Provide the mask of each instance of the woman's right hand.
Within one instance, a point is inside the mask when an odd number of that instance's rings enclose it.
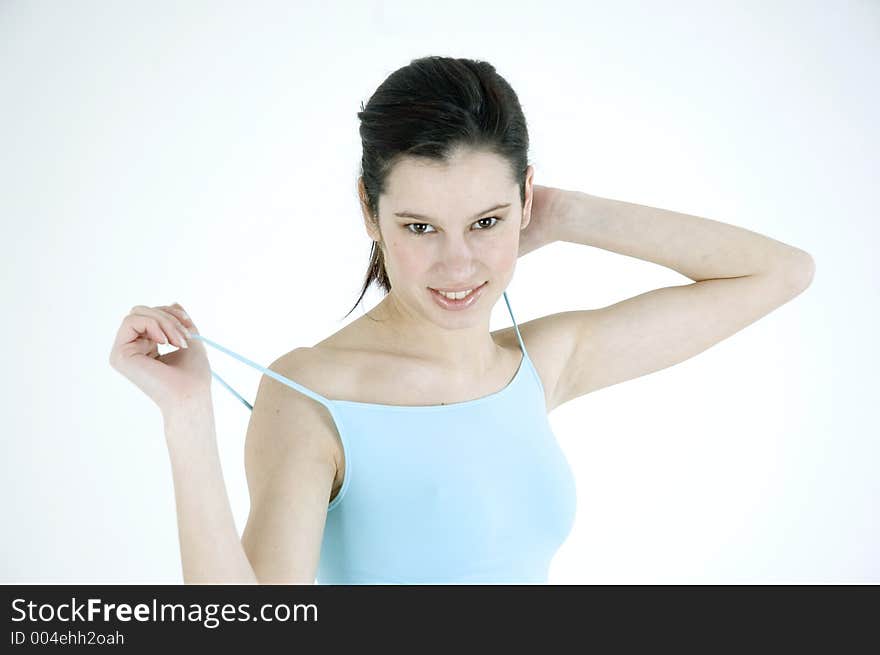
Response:
[[[171,305],[151,307],[137,305],[123,319],[110,354],[110,365],[130,380],[156,403],[165,416],[197,398],[210,398],[211,373],[205,345],[200,339],[185,339],[186,330],[193,334],[198,334],[197,328],[178,302]],[[158,343],[170,343],[179,349],[162,355],[158,354]]]

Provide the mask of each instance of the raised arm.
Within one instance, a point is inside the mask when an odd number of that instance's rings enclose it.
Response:
[[[178,529],[184,584],[258,584],[258,579],[249,561],[238,535],[225,486],[217,445],[212,403],[210,398],[203,398],[166,415],[164,419],[166,438],[171,461],[177,512]]]
[[[245,463],[251,503],[250,513],[241,538],[237,534],[221,470],[210,402],[192,405],[166,419],[166,433],[173,467],[182,561],[185,583],[240,584],[314,584],[316,575],[328,505],[337,470],[335,425],[323,406],[267,376],[262,376],[245,439]],[[268,367],[284,375],[290,375],[296,358],[288,355]]]
[[[251,502],[250,512],[242,538],[242,543],[260,581],[267,584],[315,584],[328,507],[341,456],[336,446],[337,433],[334,421],[323,405],[264,374],[261,380],[248,429],[245,446],[245,463]],[[303,349],[297,349],[268,366],[271,370],[288,377],[301,377],[300,356]]]

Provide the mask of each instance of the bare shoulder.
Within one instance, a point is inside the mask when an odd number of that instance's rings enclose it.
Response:
[[[334,483],[334,493],[342,476],[344,463],[342,446],[333,417],[323,404],[270,376],[264,375],[261,380],[253,413],[265,420],[277,421],[279,428],[275,433],[288,436],[289,442],[277,446],[278,450],[286,448],[292,440],[299,441],[301,445],[320,457],[331,457],[337,469],[337,479]],[[267,368],[326,397],[333,392],[326,390],[327,367],[321,365],[322,354],[313,347],[299,347],[277,358]]]
[[[531,320],[519,326],[527,350],[544,385],[548,411],[564,403],[597,390],[658,371],[689,359],[736,333],[797,296],[811,284],[813,267],[808,258],[798,255],[783,265],[764,272],[727,278],[715,278],[655,289],[600,308],[559,312]],[[516,336],[512,326],[497,333],[497,339],[515,343]]]
[[[319,561],[323,532],[329,504],[338,492],[338,469],[332,445],[335,431],[323,405],[268,375],[261,377],[245,441],[245,467],[251,505],[241,541],[258,580],[265,584],[313,584]],[[293,379],[301,374],[300,353],[296,352],[280,358],[270,365],[269,370]]]
[[[525,348],[538,374],[544,390],[545,405],[549,413],[555,406],[553,399],[554,389],[564,367],[565,348],[553,336],[552,315],[534,319],[518,324]],[[495,341],[502,347],[519,350],[520,346],[513,326],[492,332]]]

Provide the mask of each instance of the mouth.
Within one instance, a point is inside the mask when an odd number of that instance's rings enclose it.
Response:
[[[443,307],[447,309],[463,309],[472,305],[479,297],[488,283],[488,280],[477,286],[455,290],[440,290],[429,287],[428,288],[433,298]]]

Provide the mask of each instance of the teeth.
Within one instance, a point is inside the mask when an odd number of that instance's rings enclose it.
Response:
[[[439,291],[437,292],[448,298],[458,300],[462,299],[468,295],[473,289],[463,291],[459,292],[446,293],[448,292]]]

